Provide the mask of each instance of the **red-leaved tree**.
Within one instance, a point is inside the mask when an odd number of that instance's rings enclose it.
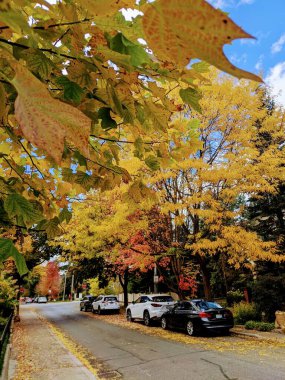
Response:
[[[45,272],[41,278],[39,283],[37,287],[37,291],[42,295],[50,296],[48,297],[53,300],[58,298],[59,292],[60,292],[61,280],[58,264],[55,262],[49,262],[45,268]]]

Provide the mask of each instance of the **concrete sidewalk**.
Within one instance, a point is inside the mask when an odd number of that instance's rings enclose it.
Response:
[[[39,316],[35,312],[22,308],[21,313],[21,323],[15,323],[9,374],[9,380],[25,380],[29,379],[34,380],[70,380],[95,380],[96,378],[63,344],[59,338]]]
[[[281,342],[285,344],[285,333],[284,335],[281,331],[269,332],[265,332],[254,330],[248,330],[246,329],[242,326],[235,326],[235,327],[231,329],[231,333],[238,335],[252,337],[263,340],[277,341]]]

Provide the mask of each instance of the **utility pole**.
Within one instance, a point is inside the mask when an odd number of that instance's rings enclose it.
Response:
[[[71,286],[71,300],[75,299],[74,298],[74,274],[72,275]]]
[[[64,273],[65,278],[64,279],[64,286],[62,299],[64,302],[65,298],[66,286],[66,270]]]
[[[154,275],[153,279],[154,283],[154,293],[157,293],[157,285],[158,281],[157,268],[156,264],[154,264]]]

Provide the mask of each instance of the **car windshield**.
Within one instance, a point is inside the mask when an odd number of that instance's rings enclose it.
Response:
[[[173,302],[173,298],[170,296],[155,296],[151,298],[153,299],[152,300],[155,302]]]
[[[117,298],[115,297],[105,297],[105,300],[108,301],[117,301]]]
[[[222,306],[215,302],[205,301],[201,300],[203,301],[194,301],[195,304],[199,309],[204,310],[214,309],[218,309],[222,308]]]

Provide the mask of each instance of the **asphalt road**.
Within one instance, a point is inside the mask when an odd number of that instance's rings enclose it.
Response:
[[[228,351],[220,352],[213,349],[205,348],[201,345],[189,345],[146,334],[135,330],[121,327],[90,317],[85,313],[79,311],[79,302],[68,303],[24,305],[34,309],[59,328],[76,342],[87,349],[111,371],[118,372],[125,380],[143,380],[147,379],[164,380],[182,380],[187,379],[200,380],[272,380],[285,380],[285,348],[271,348],[262,355],[258,350],[250,350],[244,354],[240,352]],[[233,345],[240,341],[240,337],[230,336],[225,338]],[[250,341],[244,340],[245,347]],[[212,336],[207,339],[216,339]]]

